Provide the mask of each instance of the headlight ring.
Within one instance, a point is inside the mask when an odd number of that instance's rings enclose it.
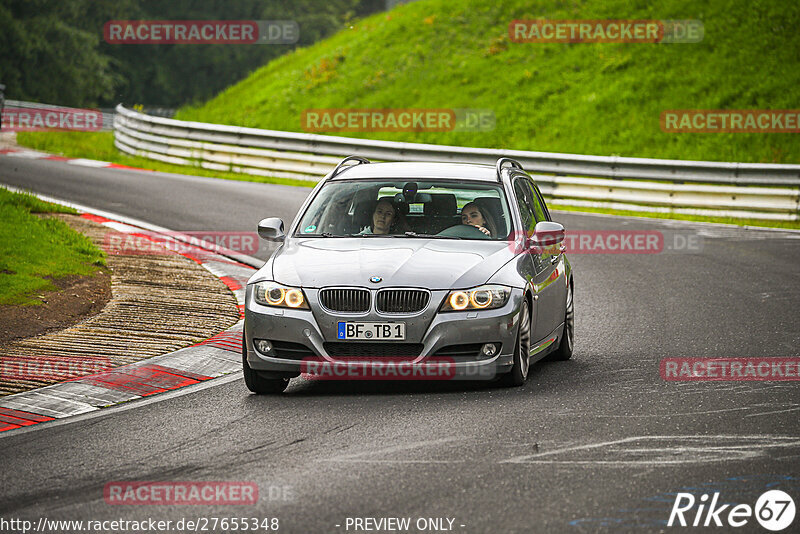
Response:
[[[253,295],[256,302],[266,306],[298,309],[310,309],[302,289],[284,286],[275,282],[257,282],[253,290]]]

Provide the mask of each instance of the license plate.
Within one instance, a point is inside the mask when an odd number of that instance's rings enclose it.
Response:
[[[388,323],[343,322],[338,322],[338,339],[347,340],[405,340],[405,323],[398,322]]]

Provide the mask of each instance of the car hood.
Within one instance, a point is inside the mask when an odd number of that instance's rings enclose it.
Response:
[[[506,241],[422,239],[416,238],[307,238],[287,240],[271,259],[273,280],[286,285],[316,288],[337,285],[348,285],[381,287],[396,286],[421,287],[432,289],[470,288],[485,283],[490,277],[514,256]],[[380,283],[370,283],[371,277],[381,277]]]

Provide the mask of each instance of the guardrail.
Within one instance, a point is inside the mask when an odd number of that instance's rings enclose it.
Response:
[[[381,161],[434,161],[494,164],[499,157],[510,157],[519,161],[528,172],[533,174],[542,191],[553,204],[729,217],[783,220],[797,220],[800,209],[800,165],[731,163],[576,155],[527,151],[488,149],[372,140],[304,133],[277,131],[185,121],[145,115],[118,105],[114,123],[115,145],[123,152],[165,162],[214,170],[317,181],[333,169],[343,156],[353,154]]]

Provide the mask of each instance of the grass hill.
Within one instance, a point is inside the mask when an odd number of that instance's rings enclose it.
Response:
[[[648,0],[511,0],[495,3],[482,0],[419,0],[353,23],[352,27],[314,45],[275,59],[200,107],[183,108],[176,118],[301,132],[301,114],[308,108],[480,108],[493,110],[497,126],[490,132],[464,132],[334,133],[330,134],[404,141],[587,154],[751,162],[800,162],[800,133],[664,133],[658,120],[662,111],[676,109],[800,109],[800,3],[793,0],[663,0],[655,3]],[[700,19],[705,25],[704,41],[691,44],[596,43],[550,44],[514,43],[508,39],[508,25],[513,19]]]

